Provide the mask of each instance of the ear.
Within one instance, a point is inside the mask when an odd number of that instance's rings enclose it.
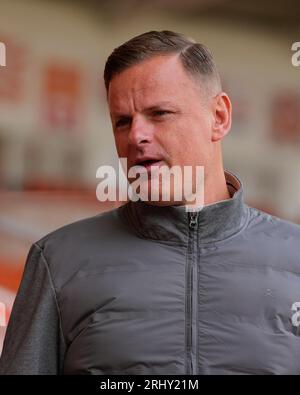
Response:
[[[232,107],[231,102],[227,94],[223,92],[214,97],[213,110],[214,116],[212,130],[212,141],[215,142],[221,140],[225,137],[229,131],[231,127],[232,117]]]

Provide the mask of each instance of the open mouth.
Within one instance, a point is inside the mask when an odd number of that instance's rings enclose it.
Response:
[[[158,160],[147,160],[143,161],[137,164],[140,166],[143,166],[147,168],[148,168],[152,166],[157,165],[162,161]]]

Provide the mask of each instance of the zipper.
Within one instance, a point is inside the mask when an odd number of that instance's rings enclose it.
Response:
[[[187,285],[186,308],[187,313],[186,318],[187,321],[186,326],[186,332],[187,370],[187,374],[190,375],[196,374],[196,367],[194,363],[193,354],[193,349],[197,346],[193,342],[193,338],[195,338],[193,331],[193,320],[195,312],[193,306],[194,302],[193,297],[194,290],[193,289],[194,274],[193,276],[195,256],[196,255],[195,246],[195,242],[194,242],[196,234],[195,231],[197,229],[198,221],[198,212],[190,212],[188,216],[189,226],[189,232],[187,262]]]
[[[195,229],[197,227],[198,219],[198,213],[196,212],[192,212],[190,213],[189,214],[189,226],[191,229]]]

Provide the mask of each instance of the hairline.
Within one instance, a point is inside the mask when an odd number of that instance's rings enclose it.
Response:
[[[154,53],[147,55],[142,59],[134,61],[133,63],[125,67],[120,71],[116,73],[110,80],[106,92],[106,97],[108,100],[109,90],[110,86],[113,79],[117,76],[130,69],[135,66],[143,64],[143,63],[160,56],[169,57],[175,57],[179,58],[182,67],[186,75],[187,76],[198,84],[199,82],[199,88],[205,87],[205,97],[210,96],[210,91],[213,91],[212,96],[216,95],[222,89],[219,76],[214,73],[210,75],[198,72],[193,72],[188,68],[184,62],[183,57],[183,52],[189,48],[188,46],[178,51],[165,51]],[[193,45],[193,43],[190,44]]]

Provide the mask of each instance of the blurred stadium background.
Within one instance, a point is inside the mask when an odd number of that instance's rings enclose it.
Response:
[[[30,244],[60,226],[111,208],[112,204],[99,203],[96,198],[96,169],[103,164],[117,165],[117,159],[108,115],[102,78],[104,63],[113,48],[137,34],[150,30],[175,30],[191,36],[210,47],[218,63],[224,82],[224,88],[230,95],[234,106],[232,130],[223,143],[225,167],[237,173],[244,182],[246,201],[250,204],[286,219],[300,223],[300,67],[293,67],[291,62],[293,42],[300,41],[300,2],[296,0],[154,0],[150,2],[135,0],[0,0],[0,41],[7,46],[7,67],[0,67],[0,304],[0,351],[7,321],[20,280]]]

